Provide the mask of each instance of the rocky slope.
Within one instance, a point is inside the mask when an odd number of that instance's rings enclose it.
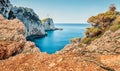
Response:
[[[5,18],[10,19],[18,18],[21,22],[22,21],[26,28],[26,36],[30,36],[34,35],[38,36],[42,36],[46,34],[41,22],[39,18],[32,9],[28,8],[18,7],[13,7],[9,0],[0,0],[0,14],[2,14]]]
[[[34,43],[26,41],[25,36],[25,29],[24,24],[17,19],[11,20],[4,19],[2,15],[0,15],[0,59],[5,59],[10,57],[11,56],[15,56],[15,55],[20,53],[29,51],[33,49],[34,52],[34,48],[36,52],[37,51],[37,47],[36,49]]]
[[[44,26],[45,30],[55,30],[56,29],[54,25],[54,23],[52,19],[53,18],[46,18],[42,20],[43,28]]]
[[[4,70],[5,71],[24,71],[120,71],[120,56],[119,54],[120,50],[119,48],[120,38],[118,37],[120,34],[120,30],[113,32],[109,31],[105,33],[102,37],[97,40],[92,41],[93,45],[92,44],[88,46],[87,45],[83,45],[83,47],[81,47],[80,48],[79,43],[68,44],[62,51],[55,54],[49,55],[44,53],[32,52],[28,50],[27,53],[22,52],[15,56],[9,58],[5,60],[0,60],[0,71]],[[114,47],[110,47],[115,43],[116,44],[115,47],[118,47],[118,48],[114,50]],[[106,42],[104,45],[101,42],[101,41]],[[112,40],[113,41],[108,41],[108,39]],[[34,49],[28,48],[32,50]],[[29,45],[28,47],[30,47]]]

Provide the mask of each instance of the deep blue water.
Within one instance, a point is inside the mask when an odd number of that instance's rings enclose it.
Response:
[[[50,54],[55,53],[57,51],[62,50],[60,49],[64,48],[65,45],[70,43],[70,39],[72,38],[79,37],[83,37],[84,35],[85,28],[89,27],[89,24],[55,24],[55,27],[62,28],[63,28],[63,30],[49,31],[47,31],[48,35],[46,37],[34,39],[33,43],[34,41],[36,45],[36,46],[40,48],[41,52],[46,52]]]

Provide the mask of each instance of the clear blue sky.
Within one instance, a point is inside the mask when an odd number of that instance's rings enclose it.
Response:
[[[70,23],[75,22],[86,22],[89,17],[93,15],[107,11],[110,4],[115,4],[117,8],[118,11],[120,11],[120,0],[10,0],[13,5],[16,6],[21,6],[30,8],[34,9],[34,11],[38,14],[40,19],[42,19],[48,17],[48,16],[54,19],[54,22],[72,22]]]

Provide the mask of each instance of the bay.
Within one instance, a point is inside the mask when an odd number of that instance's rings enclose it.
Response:
[[[69,23],[71,24],[67,23],[60,23],[58,24],[59,23],[55,24],[55,27],[59,28],[63,28],[63,30],[49,31],[47,31],[48,35],[46,37],[34,39],[33,42],[35,42],[36,46],[40,49],[41,52],[47,52],[48,54],[52,54],[56,52],[57,51],[59,51],[64,48],[64,46],[70,43],[71,43],[70,40],[71,38],[82,37],[84,36],[84,32],[86,28],[90,26],[89,24],[81,23],[80,24],[76,23],[71,23],[73,24]]]

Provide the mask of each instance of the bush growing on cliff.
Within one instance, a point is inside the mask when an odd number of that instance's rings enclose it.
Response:
[[[89,23],[93,24],[91,25],[95,27],[98,26],[99,26],[103,29],[104,29],[110,25],[111,25],[111,23],[115,20],[118,15],[120,15],[119,12],[115,11],[107,11],[106,13],[102,13],[97,15],[98,16],[93,16],[88,19],[88,23]]]
[[[109,11],[115,11],[116,9],[115,5],[113,4],[111,4],[110,8],[109,6]]]
[[[120,29],[120,17],[119,15],[110,27],[109,29],[114,32],[119,29]]]
[[[118,25],[114,25],[110,27],[110,30],[114,32],[119,29],[120,29],[120,24],[116,24]]]
[[[100,27],[89,27],[91,28],[87,28],[85,32],[86,37],[93,37],[98,35],[101,34],[102,31]]]
[[[116,8],[114,5],[112,5],[109,7],[109,11],[105,12],[106,13],[101,13],[96,16],[93,16],[89,18],[87,22],[91,24],[93,26],[91,27],[86,29],[85,34],[86,35],[81,41],[82,43],[89,44],[92,42],[90,41],[96,40],[94,39],[99,38],[103,33],[104,35],[104,32],[108,30],[115,31],[119,29],[120,29],[120,12],[116,11],[115,12]]]
[[[92,41],[96,39],[98,37],[85,37],[80,41],[85,44],[90,44],[91,42]]]

